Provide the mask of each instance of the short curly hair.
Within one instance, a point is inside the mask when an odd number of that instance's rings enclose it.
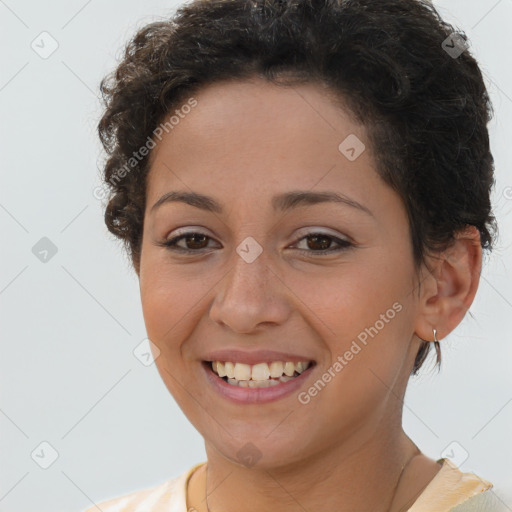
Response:
[[[401,196],[407,212],[416,268],[425,261],[426,253],[447,249],[457,233],[470,224],[479,230],[481,247],[491,251],[497,227],[491,208],[490,196],[494,181],[494,161],[490,151],[487,124],[492,117],[492,107],[478,64],[469,51],[465,34],[444,21],[428,0],[195,0],[179,7],[170,19],[151,23],[140,29],[126,46],[124,56],[116,70],[103,79],[100,86],[105,108],[98,126],[99,136],[106,153],[103,176],[109,192],[104,218],[109,231],[124,242],[134,268],[139,274],[149,155],[148,148],[157,126],[187,98],[209,84],[226,80],[242,80],[257,76],[282,86],[316,82],[326,84],[356,121],[364,124],[376,159],[377,173]],[[416,374],[430,350],[430,343],[423,339],[417,354],[412,374]],[[441,351],[436,343],[438,365]]]

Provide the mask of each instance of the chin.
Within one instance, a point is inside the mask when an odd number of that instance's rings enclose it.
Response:
[[[272,434],[272,426],[263,430],[258,427],[245,429],[245,433],[240,432],[238,436],[226,438],[224,444],[217,438],[212,442],[207,441],[206,445],[208,458],[215,456],[209,448],[211,447],[224,458],[237,465],[241,468],[267,470],[272,470],[294,464],[307,456],[304,452],[304,439],[295,438],[290,433],[281,431],[279,436]],[[299,445],[303,448],[300,452],[296,449]]]

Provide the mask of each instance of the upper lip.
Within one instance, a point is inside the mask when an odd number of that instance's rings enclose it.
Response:
[[[208,352],[204,357],[205,361],[237,362],[252,365],[263,362],[270,362],[274,361],[291,362],[314,361],[312,357],[270,350],[255,350],[251,351],[236,349],[230,349],[227,348],[219,350]]]

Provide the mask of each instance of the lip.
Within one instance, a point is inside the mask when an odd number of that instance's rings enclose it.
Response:
[[[270,350],[257,350],[251,351],[235,349],[229,349],[225,348],[217,351],[213,351],[205,355],[202,359],[206,361],[219,361],[224,362],[229,361],[235,363],[241,363],[251,365],[264,362],[269,363],[273,361],[291,362],[296,363],[304,361],[315,363],[314,359],[308,356],[287,353]]]
[[[298,390],[310,376],[312,369],[316,366],[315,363],[311,365],[298,376],[286,382],[282,382],[274,386],[262,388],[248,388],[230,385],[212,371],[210,362],[204,360],[201,365],[207,379],[215,391],[225,398],[238,404],[261,404],[276,401],[290,395]],[[223,359],[213,359],[217,361]],[[308,360],[307,358],[300,360]],[[259,362],[262,362],[260,358]]]

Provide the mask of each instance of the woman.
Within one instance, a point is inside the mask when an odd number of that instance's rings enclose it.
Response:
[[[427,0],[196,0],[180,8],[172,20],[147,25],[133,38],[117,71],[101,83],[106,107],[98,129],[108,157],[104,172],[111,194],[104,217],[109,230],[125,242],[139,280],[145,324],[160,376],[188,418],[205,439],[207,461],[160,485],[98,504],[103,512],[112,511],[350,511],[394,512],[500,510],[491,482],[473,473],[464,473],[447,459],[434,460],[424,455],[402,429],[402,404],[409,377],[419,371],[433,342],[440,363],[440,342],[462,322],[478,288],[483,250],[491,250],[497,226],[489,204],[494,172],[487,127],[492,109],[478,64],[468,51],[465,38],[442,20]]]

